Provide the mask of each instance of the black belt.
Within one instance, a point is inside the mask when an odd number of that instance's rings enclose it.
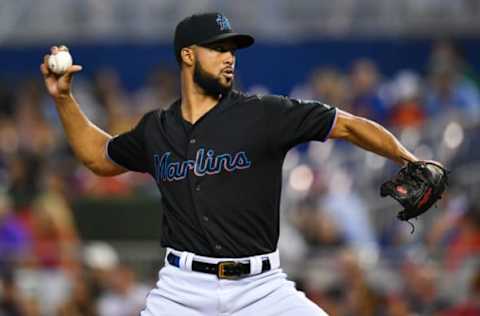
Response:
[[[200,272],[217,275],[218,279],[239,279],[250,274],[251,269],[250,262],[226,261],[222,261],[215,264],[208,263],[192,260],[192,271]],[[167,261],[174,266],[179,267],[180,257],[170,252],[167,257]],[[268,258],[262,258],[262,268],[260,273],[266,272],[271,269],[270,262]]]

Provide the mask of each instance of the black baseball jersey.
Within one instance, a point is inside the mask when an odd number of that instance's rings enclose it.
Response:
[[[218,104],[192,125],[182,118],[179,99],[166,110],[158,110],[147,113],[132,130],[112,138],[107,147],[107,154],[111,160],[129,170],[149,173],[155,180],[160,191],[163,210],[163,221],[161,240],[163,246],[211,257],[244,257],[276,251],[279,234],[279,211],[282,180],[282,165],[287,151],[295,145],[312,140],[324,141],[333,127],[336,115],[335,108],[316,101],[302,101],[279,96],[251,96],[232,91],[221,99]]]

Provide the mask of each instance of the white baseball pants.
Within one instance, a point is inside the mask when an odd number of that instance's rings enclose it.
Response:
[[[304,293],[296,290],[294,283],[286,279],[286,275],[279,267],[278,251],[274,253],[265,255],[269,257],[272,266],[272,270],[259,274],[248,276],[238,280],[232,280],[218,279],[216,275],[199,272],[191,271],[191,262],[194,260],[211,263],[216,263],[220,261],[233,260],[228,258],[211,258],[199,256],[186,252],[180,252],[167,248],[167,256],[170,251],[181,257],[180,267],[172,266],[165,259],[165,266],[159,271],[159,279],[155,287],[146,298],[146,305],[140,316],[147,316],[252,316],[328,316],[323,310],[305,297]],[[250,260],[253,273],[261,267],[261,255],[256,257],[237,259],[235,260]]]

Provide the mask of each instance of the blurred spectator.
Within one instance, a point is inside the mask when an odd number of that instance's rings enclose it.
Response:
[[[349,249],[345,249],[339,253],[337,267],[342,280],[343,286],[347,287],[345,299],[346,311],[346,315],[362,315],[366,316],[373,315],[373,316],[380,315],[383,308],[383,298],[369,285],[365,272],[360,264],[359,258],[355,251]]]
[[[15,121],[10,118],[0,117],[0,160],[2,164],[2,168],[6,167],[7,161],[7,157],[15,155],[19,149],[19,136],[16,130]],[[2,185],[6,185],[3,182]]]
[[[40,182],[43,165],[43,161],[41,157],[35,154],[20,151],[8,160],[9,166],[9,186],[8,191],[12,199],[13,205],[16,210],[20,212],[25,211],[29,211],[32,202],[40,190]]]
[[[444,255],[447,246],[451,243],[452,237],[456,235],[455,230],[459,227],[458,223],[472,205],[467,195],[463,192],[450,192],[443,201],[445,211],[439,214],[434,219],[430,228],[425,237],[425,243],[429,250],[433,253]]]
[[[177,71],[176,71],[169,66],[161,66],[156,68],[150,73],[146,85],[136,93],[136,101],[137,113],[141,113],[156,109],[164,109],[170,106],[171,103],[179,97],[179,83]]]
[[[325,209],[327,214],[331,217],[345,239],[347,245],[356,249],[376,253],[377,251],[377,243],[369,212],[366,203],[356,191],[353,186],[353,179],[350,173],[345,170],[340,168],[329,170],[328,177],[329,180],[326,194],[320,198],[319,202]]]
[[[386,315],[391,316],[400,316],[415,315],[415,314],[411,309],[409,305],[407,300],[406,300],[401,296],[397,296],[393,295],[387,299],[387,311]]]
[[[446,41],[440,41],[435,44],[432,51],[429,69],[429,83],[426,93],[426,104],[429,115],[436,115],[450,111],[456,111],[463,115],[464,118],[475,122],[480,119],[480,93],[475,85],[464,73],[464,63],[451,43]]]
[[[426,315],[431,314],[439,299],[438,286],[438,272],[433,265],[426,263],[419,263],[408,261],[403,266],[403,270],[402,272],[404,284],[404,295],[403,295],[410,304],[412,311],[420,315]]]
[[[342,316],[347,315],[346,311],[347,307],[345,303],[345,299],[346,293],[345,287],[341,284],[335,284],[326,289],[323,293],[315,293],[312,291],[307,292],[308,297],[314,302],[323,308],[329,315]]]
[[[433,45],[428,66],[432,69],[437,65],[443,65],[441,64],[449,65],[457,69],[460,74],[467,79],[477,83],[479,78],[478,79],[476,72],[473,68],[467,61],[465,58],[464,52],[460,46],[452,40],[445,39],[441,39],[434,42]]]
[[[384,122],[387,118],[387,109],[386,105],[379,95],[380,75],[374,61],[367,59],[357,59],[353,64],[350,75],[350,81],[352,93],[351,110],[354,114],[365,117],[378,122]]]
[[[45,179],[42,192],[38,195],[33,204],[32,216],[33,214],[32,227],[34,242],[34,252],[37,257],[38,263],[41,267],[53,269],[58,268],[68,271],[76,271],[78,268],[78,235],[73,220],[72,211],[68,202],[65,197],[64,192],[65,183],[61,176],[53,172],[49,172],[45,174]]]
[[[88,283],[85,275],[79,275],[72,283],[73,288],[71,292],[71,296],[59,307],[57,316],[96,316],[95,303],[90,284]]]
[[[100,298],[98,302],[98,312],[100,316],[127,316],[138,315],[144,306],[145,298],[150,289],[136,281],[134,271],[129,267],[125,265],[120,265],[111,271],[107,291]]]
[[[105,115],[105,122],[106,130],[113,135],[115,135],[128,130],[134,126],[135,120],[131,113],[131,102],[121,84],[120,78],[118,74],[114,69],[109,68],[107,69],[102,69],[95,74],[94,85],[94,94]]]
[[[476,273],[473,277],[471,281],[470,287],[471,291],[469,296],[464,299],[462,303],[454,307],[446,312],[444,316],[473,316],[480,315],[480,267]]]
[[[307,83],[305,84],[296,86],[291,92],[291,96],[295,98],[306,99],[312,99],[341,108],[347,111],[350,111],[349,102],[349,96],[348,92],[349,88],[345,76],[333,67],[326,67],[314,69]]]
[[[25,256],[27,256],[30,249],[30,244],[31,238],[22,223],[15,215],[12,211],[8,196],[4,194],[0,194],[0,272],[9,271],[17,266]]]
[[[112,271],[119,265],[119,258],[115,249],[109,244],[105,242],[96,241],[85,244],[83,251],[83,261],[90,277],[90,287],[93,298],[97,301],[100,296],[108,290],[109,284]]]
[[[465,261],[479,254],[480,254],[480,208],[478,204],[474,204],[458,221],[450,233],[450,239],[446,247],[446,262],[449,269],[455,270],[462,267]]]
[[[78,239],[71,212],[68,202],[65,198],[63,190],[65,186],[61,177],[50,171],[44,169],[37,180],[41,183],[41,190],[35,195],[28,208],[21,213],[23,225],[27,228],[28,232],[32,237],[32,250],[24,264],[16,270],[16,281],[23,296],[37,304],[42,315],[53,315],[69,295],[69,290],[72,283],[71,277],[78,272],[77,245]]]
[[[290,216],[295,225],[301,232],[307,243],[311,247],[327,247],[340,246],[344,244],[344,239],[335,222],[328,213],[327,213],[318,206],[316,201],[311,197],[310,199],[306,199],[299,204]]]
[[[8,87],[6,82],[0,79],[0,118],[3,117],[11,118],[15,110],[14,107],[14,97],[12,93],[11,89],[7,88]]]
[[[389,116],[389,124],[392,126],[401,128],[410,127],[421,127],[425,120],[426,119],[424,105],[422,104],[421,93],[421,83],[418,75],[409,71],[403,71],[398,73],[390,87],[392,94],[393,104]]]
[[[53,130],[48,122],[45,118],[41,105],[42,97],[42,92],[40,84],[37,80],[30,79],[22,82],[17,92],[15,107],[16,107],[15,116],[15,122],[16,132],[18,136],[19,143],[19,147],[24,150],[39,155],[46,155],[54,149],[56,142],[55,136]]]
[[[3,273],[0,278],[0,316],[40,316],[40,314],[38,302],[22,295],[17,286],[14,277],[12,273]]]

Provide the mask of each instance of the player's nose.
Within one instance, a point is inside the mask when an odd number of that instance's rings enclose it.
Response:
[[[233,65],[235,62],[235,55],[233,51],[227,51],[226,53],[225,51],[226,57],[224,60],[224,63],[229,65]]]

